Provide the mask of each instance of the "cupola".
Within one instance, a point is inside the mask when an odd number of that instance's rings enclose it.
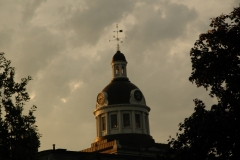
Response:
[[[112,66],[113,79],[116,78],[127,78],[127,70],[126,65],[127,67],[127,62],[125,57],[124,54],[119,51],[117,51],[113,57],[112,60],[111,64]]]

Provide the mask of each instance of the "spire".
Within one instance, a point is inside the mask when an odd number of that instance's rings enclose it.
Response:
[[[117,34],[113,36],[114,39],[113,40],[109,40],[109,42],[112,41],[117,41],[117,51],[120,51],[120,47],[119,42],[123,43],[123,39],[126,39],[126,37],[124,38],[119,38],[118,35],[119,32],[123,32],[123,30],[119,30],[118,28],[118,24],[116,24],[116,31],[112,31],[116,33]]]

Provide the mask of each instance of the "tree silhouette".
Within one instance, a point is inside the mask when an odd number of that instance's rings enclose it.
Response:
[[[25,159],[23,160],[30,159],[34,159],[34,156],[37,152],[40,145],[40,140],[39,142],[40,135],[37,131],[37,127],[35,124],[35,118],[33,114],[37,107],[33,105],[29,111],[28,115],[23,115],[22,113],[25,104],[30,98],[26,90],[26,86],[32,77],[22,78],[20,83],[16,83],[14,80],[15,71],[13,67],[10,66],[11,62],[4,57],[4,53],[0,53],[0,159],[8,160],[9,159],[18,160]]]
[[[174,159],[195,159],[193,160],[218,159],[228,160],[235,159],[240,159],[240,80],[240,7],[233,10],[230,14],[226,15],[223,14],[213,19],[210,25],[213,28],[206,33],[201,34],[191,50],[190,53],[192,64],[192,72],[189,80],[200,88],[201,86],[210,91],[210,97],[217,97],[218,103],[212,106],[210,110],[205,109],[205,105],[201,100],[195,99],[195,107],[194,112],[190,117],[185,119],[184,122],[179,124],[179,130],[183,133],[177,134],[177,138],[170,138],[169,143],[171,147],[170,153],[174,155]]]

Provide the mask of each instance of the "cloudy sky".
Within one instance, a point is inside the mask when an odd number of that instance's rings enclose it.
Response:
[[[210,19],[223,13],[227,14],[231,12],[233,8],[239,6],[239,0],[108,0],[17,0],[0,0],[0,51],[5,53],[5,58],[12,60],[12,66],[16,67],[16,82],[29,75],[33,77],[27,88],[32,100],[26,105],[25,112],[34,104],[38,107],[35,114],[39,131],[42,135],[40,150],[52,149],[52,144],[56,144],[56,148],[63,148],[76,151],[88,148],[96,137],[95,120],[93,113],[96,103],[96,95],[111,81],[112,75],[110,62],[116,50],[116,42],[108,42],[112,38],[117,23],[124,32],[119,37],[128,37],[121,45],[121,52],[125,54],[128,62],[127,70],[130,81],[139,87],[145,96],[147,104],[151,108],[150,115],[150,132],[156,142],[166,143],[169,135],[175,136],[178,129],[178,123],[190,116],[194,108],[193,98],[198,98],[203,100],[208,107],[216,101],[208,96],[208,92],[201,88],[198,88],[188,80],[191,73],[191,64],[189,52],[194,43],[198,38],[200,33],[204,33],[209,29]]]

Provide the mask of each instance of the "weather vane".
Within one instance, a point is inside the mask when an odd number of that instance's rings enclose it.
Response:
[[[116,37],[114,34],[113,38],[115,38],[113,40],[109,40],[109,42],[112,41],[117,41],[117,51],[121,50],[120,49],[119,42],[123,43],[123,39],[126,39],[126,37],[124,38],[119,38],[118,35],[119,32],[123,32],[123,30],[118,30],[118,24],[116,24],[116,26],[117,30],[112,32],[116,32]]]

